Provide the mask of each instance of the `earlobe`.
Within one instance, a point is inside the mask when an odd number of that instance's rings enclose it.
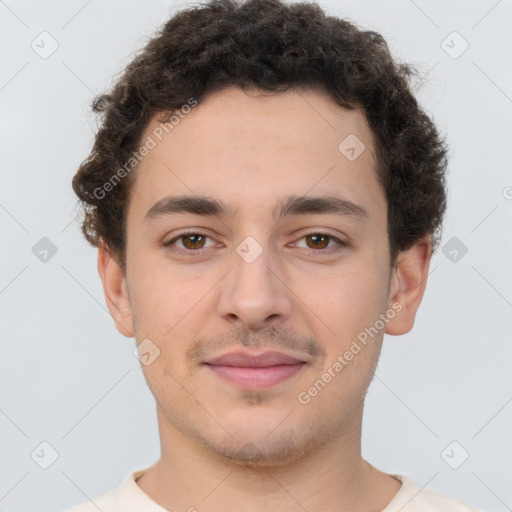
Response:
[[[107,306],[118,330],[121,334],[127,337],[134,337],[133,321],[130,302],[126,282],[126,278],[120,266],[116,260],[112,255],[102,239],[98,248],[98,270],[102,283]]]
[[[409,332],[414,325],[415,317],[425,291],[432,252],[432,248],[430,236],[426,236],[411,247],[398,255],[398,262],[392,274],[390,286],[390,293],[388,307],[398,311],[394,317],[387,323],[385,333],[392,335],[400,335]]]

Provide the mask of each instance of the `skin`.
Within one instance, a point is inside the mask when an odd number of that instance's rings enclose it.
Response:
[[[149,337],[161,353],[150,365],[140,365],[156,401],[162,458],[137,480],[137,485],[157,503],[170,510],[238,511],[382,511],[401,487],[397,479],[375,468],[361,457],[361,430],[364,398],[377,364],[384,332],[396,336],[410,331],[424,292],[432,250],[428,235],[398,257],[396,266],[389,264],[386,198],[377,180],[373,135],[361,111],[343,109],[321,91],[306,90],[275,94],[230,88],[216,93],[194,108],[139,164],[127,212],[126,274],[104,244],[99,248],[98,267],[109,309],[120,333],[139,342]],[[201,362],[239,348],[258,354],[272,348],[301,358],[307,362],[297,375],[263,391],[247,391],[221,379]],[[312,196],[333,195],[347,199],[367,209],[367,218],[320,213],[288,216],[276,222],[271,215],[276,201],[290,194]],[[169,194],[208,195],[239,209],[237,216],[203,216],[189,213],[159,216],[148,222],[143,220],[150,207]],[[401,311],[306,405],[298,401],[299,393],[309,389],[365,329],[395,304],[401,304]],[[355,161],[349,161],[337,147],[350,134],[356,134],[367,148]],[[247,263],[235,250],[248,235],[254,238],[263,250],[253,263]],[[179,238],[169,248],[163,245],[188,229],[195,230],[208,238]],[[348,244],[339,248],[335,240],[313,237],[323,232]],[[153,117],[141,140],[159,125]]]

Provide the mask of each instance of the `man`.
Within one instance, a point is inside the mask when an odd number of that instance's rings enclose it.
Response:
[[[109,310],[120,333],[136,339],[143,373],[156,401],[162,458],[151,467],[130,473],[119,488],[76,508],[72,512],[225,511],[465,511],[476,510],[458,500],[420,487],[405,475],[388,475],[362,459],[360,442],[364,399],[376,367],[384,334],[399,335],[411,331],[426,285],[430,259],[437,246],[445,207],[446,144],[411,94],[407,80],[413,69],[394,62],[380,34],[361,30],[346,21],[326,16],[316,4],[286,4],[276,0],[217,0],[175,14],[135,59],[110,93],[97,98],[93,107],[104,116],[91,154],[73,178],[73,187],[84,206],[83,234],[98,250],[98,266]]]

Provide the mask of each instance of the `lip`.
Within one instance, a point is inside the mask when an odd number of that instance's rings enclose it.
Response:
[[[292,356],[276,351],[269,351],[258,355],[254,355],[247,352],[236,351],[225,354],[209,361],[206,364],[217,366],[226,366],[252,368],[263,368],[281,365],[293,365],[306,362]]]
[[[289,355],[279,352],[272,351],[257,355],[253,355],[246,352],[233,352],[222,355],[204,364],[219,377],[243,389],[250,390],[261,390],[269,388],[294,376],[306,365],[306,362]]]

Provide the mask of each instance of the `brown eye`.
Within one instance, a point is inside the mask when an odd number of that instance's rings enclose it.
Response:
[[[324,234],[312,234],[305,237],[309,248],[318,249],[324,249],[329,246],[329,242],[332,237]],[[311,240],[311,244],[309,243]]]
[[[312,232],[300,238],[298,245],[299,247],[310,250],[310,253],[326,254],[335,252],[343,249],[348,246],[348,244],[330,234],[322,232]]]
[[[212,247],[213,246],[211,237],[199,232],[191,232],[193,231],[183,233],[167,242],[162,243],[164,246],[190,252],[198,251],[204,248]],[[206,245],[208,240],[210,240],[210,245]]]
[[[196,234],[188,234],[180,237],[183,241],[183,245],[188,249],[199,249],[203,248],[205,239],[204,235]]]

